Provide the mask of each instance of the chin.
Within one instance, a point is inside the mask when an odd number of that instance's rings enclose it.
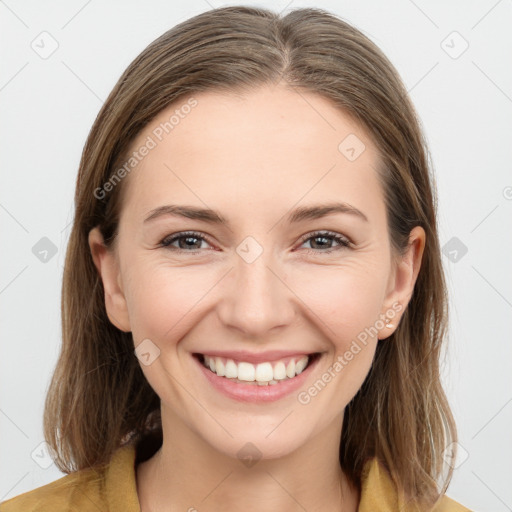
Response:
[[[230,438],[225,436],[221,439],[206,437],[204,439],[214,450],[234,459],[237,459],[249,466],[260,460],[269,460],[282,458],[288,456],[305,445],[306,441],[306,437],[300,432],[295,432],[293,436],[285,435],[278,433],[279,427],[274,433],[267,435],[270,430],[263,432],[256,429],[251,430],[243,429],[240,432],[232,431],[234,438]]]

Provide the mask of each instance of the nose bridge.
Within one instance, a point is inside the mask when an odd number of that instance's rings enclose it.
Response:
[[[293,305],[290,299],[290,292],[280,275],[279,266],[272,249],[265,247],[253,237],[247,237],[237,246],[234,262],[234,267],[230,277],[230,282],[226,289],[227,294],[223,301],[222,319],[226,325],[231,325],[243,331],[248,335],[261,335],[275,327],[283,325],[289,322],[293,316]]]

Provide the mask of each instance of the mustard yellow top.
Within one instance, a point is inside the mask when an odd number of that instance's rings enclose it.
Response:
[[[0,503],[0,512],[97,512],[101,511],[116,512],[141,512],[136,489],[136,478],[135,467],[136,449],[134,445],[129,445],[120,448],[115,452],[109,465],[102,471],[86,469],[69,474],[55,481]],[[368,461],[364,467],[362,476],[361,499],[357,512],[417,512],[417,508],[412,508],[397,495],[395,488],[385,468],[375,458]],[[471,511],[445,495],[433,512],[462,512]]]

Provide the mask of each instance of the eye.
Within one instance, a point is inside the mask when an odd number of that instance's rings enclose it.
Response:
[[[195,232],[181,232],[169,236],[163,239],[160,243],[161,247],[166,247],[172,250],[177,250],[177,251],[194,253],[198,251],[202,241],[208,242],[206,238],[199,233]],[[178,241],[178,247],[170,245]]]
[[[312,249],[306,251],[310,253],[329,253],[352,246],[350,240],[343,236],[337,233],[328,231],[316,231],[316,232],[305,235],[300,239],[302,244],[312,241],[313,245]],[[201,252],[201,243],[205,242],[210,245],[207,238],[200,233],[191,231],[192,232],[182,232],[169,235],[160,242],[160,246],[174,251],[183,252],[196,253]],[[332,247],[333,242],[338,243],[337,247]],[[178,246],[172,246],[175,242],[178,242]]]
[[[337,233],[328,231],[318,231],[306,235],[301,239],[302,243],[313,241],[313,249],[308,250],[307,252],[314,253],[329,253],[346,248],[351,246],[351,242],[345,237]],[[340,245],[333,248],[329,245],[329,241],[333,241]],[[319,249],[325,249],[323,250],[317,250]]]

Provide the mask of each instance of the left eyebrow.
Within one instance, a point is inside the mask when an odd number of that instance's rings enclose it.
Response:
[[[288,217],[288,223],[296,223],[308,219],[314,219],[321,218],[328,215],[339,213],[354,215],[360,218],[366,222],[369,222],[367,216],[360,210],[347,203],[342,202],[340,203],[332,203],[321,205],[316,205],[301,207],[294,210]]]
[[[164,205],[151,210],[143,222],[146,223],[159,217],[170,215],[203,221],[208,223],[225,225],[229,227],[230,223],[219,213],[211,209],[185,205]],[[363,212],[349,204],[341,202],[300,207],[292,211],[287,217],[287,223],[294,224],[306,220],[316,219],[337,213],[348,214],[356,216],[369,223],[367,216]]]
[[[214,224],[222,224],[229,225],[228,221],[218,213],[213,210],[209,209],[200,208],[192,206],[165,205],[155,208],[149,212],[149,216],[145,218],[144,223],[148,222],[159,217],[168,215],[181,217],[198,220]]]

